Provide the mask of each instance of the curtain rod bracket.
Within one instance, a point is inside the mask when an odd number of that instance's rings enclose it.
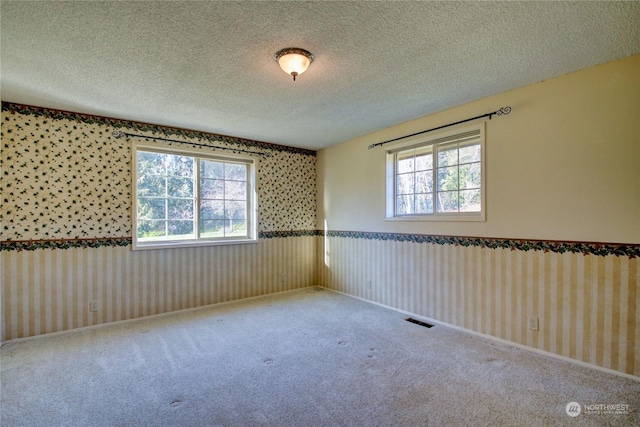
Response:
[[[512,111],[510,106],[506,106],[498,109],[498,110],[478,116],[448,124],[422,131],[400,137],[377,143],[371,144],[367,147],[370,150],[376,147],[384,145],[388,143],[414,136],[430,132],[448,127],[478,119],[488,117],[490,121],[493,115],[499,116],[508,114]]]

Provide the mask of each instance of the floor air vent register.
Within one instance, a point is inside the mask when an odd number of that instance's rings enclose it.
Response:
[[[434,325],[424,322],[421,321],[410,317],[411,318],[407,318],[406,321],[422,326],[428,328],[432,328]]]

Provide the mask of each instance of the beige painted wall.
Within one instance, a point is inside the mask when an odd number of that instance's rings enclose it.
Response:
[[[325,149],[318,153],[318,228],[333,231],[317,243],[318,284],[434,320],[623,373],[640,377],[640,274],[637,257],[590,251],[524,250],[513,240],[506,240],[508,249],[481,244],[482,239],[463,239],[467,247],[448,240],[426,241],[419,235],[433,235],[630,243],[634,251],[640,242],[640,55],[511,91],[413,121]],[[494,118],[486,123],[486,222],[385,222],[385,148],[367,150],[367,145],[497,110],[504,106],[512,106],[510,115]],[[528,329],[528,318],[539,318],[539,332]]]
[[[640,243],[640,55],[628,58],[517,89],[399,125],[319,151],[318,156],[318,228],[331,230],[374,231],[490,237],[634,243]],[[486,123],[486,222],[385,222],[385,151],[383,147],[367,150],[369,144],[378,142],[483,114],[508,105],[513,109],[509,116],[495,117]]]

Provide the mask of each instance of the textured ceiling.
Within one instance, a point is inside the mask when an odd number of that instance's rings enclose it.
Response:
[[[1,1],[1,97],[6,101],[186,128],[306,148],[317,149],[480,98],[640,52],[640,2],[148,2],[11,2]],[[301,47],[314,53],[315,61],[296,82],[280,70],[272,55],[283,47]]]

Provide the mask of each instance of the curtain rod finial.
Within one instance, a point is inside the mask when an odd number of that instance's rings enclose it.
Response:
[[[504,106],[506,107],[502,107],[496,111],[496,114],[499,115],[506,115],[510,113],[511,111],[511,107],[509,106]]]

